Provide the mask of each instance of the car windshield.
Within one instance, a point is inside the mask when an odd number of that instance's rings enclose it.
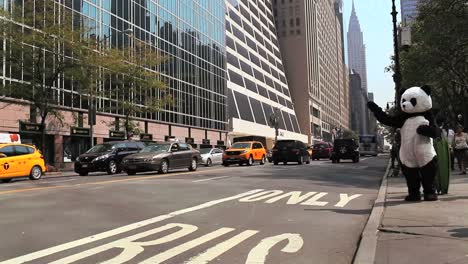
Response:
[[[170,144],[152,144],[150,145],[145,147],[141,152],[142,153],[159,152],[164,151],[168,151],[170,146]]]
[[[247,149],[251,147],[251,143],[234,143],[231,147],[231,148],[236,149]]]
[[[287,141],[280,141],[276,143],[275,148],[282,148],[286,147],[288,148],[295,147],[295,141],[291,140]]]
[[[86,152],[87,153],[99,153],[108,152],[112,151],[115,147],[115,145],[111,144],[98,144]]]
[[[209,148],[204,148],[199,150],[200,152],[200,154],[206,154],[210,153],[211,149]]]

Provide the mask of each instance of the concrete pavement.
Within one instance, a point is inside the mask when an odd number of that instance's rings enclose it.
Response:
[[[316,161],[309,165],[278,165],[202,168],[195,173],[179,172],[163,175],[149,173],[132,176],[99,174],[87,177],[71,176],[55,178],[45,178],[39,181],[20,181],[0,185],[0,225],[2,229],[0,253],[0,263],[96,263],[106,261],[110,263],[138,263],[146,261],[150,263],[327,263],[351,263],[355,253],[361,232],[366,222],[377,194],[380,181],[385,171],[386,158],[364,158],[360,164],[348,163],[333,164],[329,161]]]
[[[409,203],[402,201],[407,193],[404,178],[389,178],[388,183],[387,198],[385,204],[385,211],[378,235],[377,253],[375,259],[376,264],[412,264],[417,263],[434,264],[447,263],[458,264],[468,264],[468,177],[457,175],[452,176],[448,195],[439,196],[440,200],[435,202],[427,202]]]

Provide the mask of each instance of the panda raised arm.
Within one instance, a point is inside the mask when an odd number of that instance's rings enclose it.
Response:
[[[396,128],[401,128],[403,125],[406,119],[406,117],[402,114],[389,115],[383,111],[381,107],[380,107],[375,103],[371,101],[367,103],[367,105],[370,111],[374,113],[374,115],[379,122],[387,126],[393,127]]]

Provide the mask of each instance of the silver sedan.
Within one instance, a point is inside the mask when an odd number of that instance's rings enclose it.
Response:
[[[218,165],[222,164],[222,162],[223,150],[216,148],[202,148],[204,149],[200,149],[200,153],[202,160],[201,164],[203,164],[206,166]]]

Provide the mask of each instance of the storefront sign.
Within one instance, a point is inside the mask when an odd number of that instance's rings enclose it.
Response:
[[[144,133],[140,134],[140,140],[143,141],[153,141],[153,135],[151,134],[147,134]]]
[[[18,134],[0,133],[0,143],[21,143],[21,139],[19,134]]]
[[[20,131],[23,132],[36,133],[40,133],[42,131],[41,126],[41,125],[36,123],[32,123],[20,122]]]
[[[194,144],[194,139],[192,138],[186,137],[185,139],[185,143],[190,144]]]
[[[109,133],[109,138],[120,139],[125,139],[125,132],[123,131],[118,131],[110,130]]]
[[[73,136],[90,136],[90,130],[89,128],[75,127],[71,127],[71,133],[69,133]]]
[[[210,145],[210,139],[203,139],[202,142],[203,145]]]

